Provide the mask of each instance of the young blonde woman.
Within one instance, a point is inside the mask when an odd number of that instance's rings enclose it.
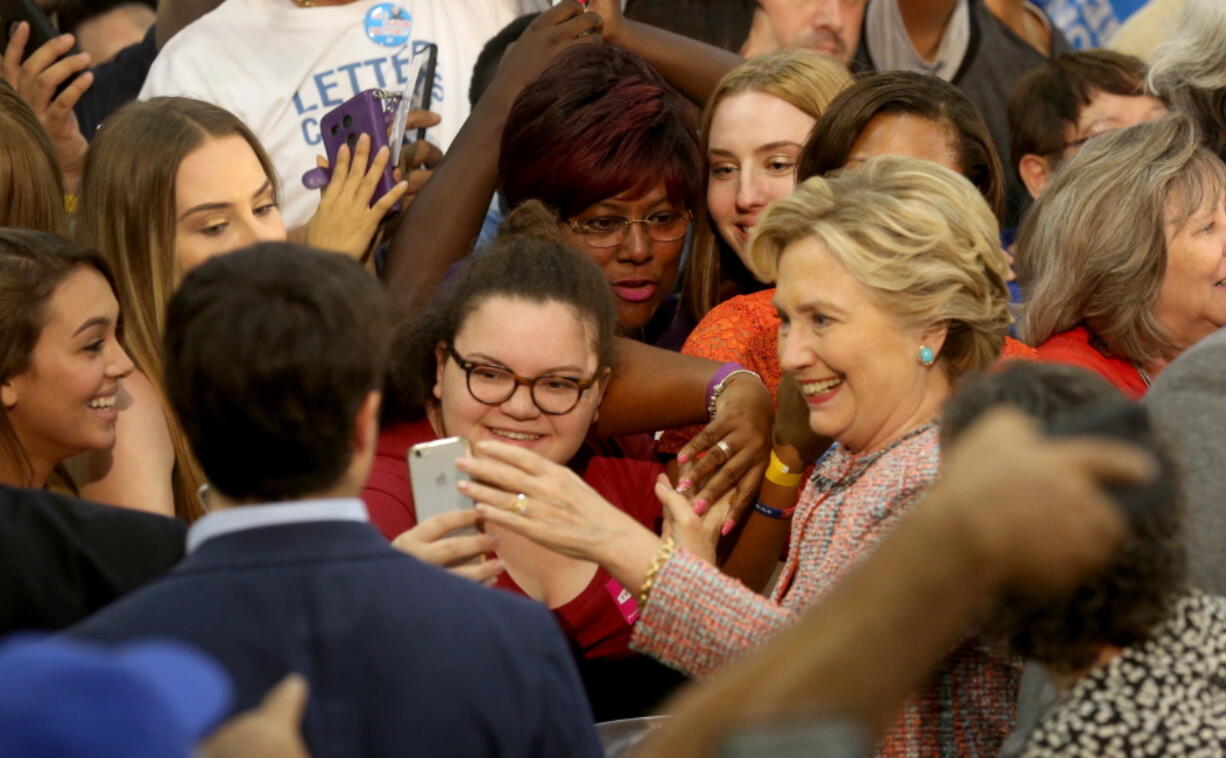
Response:
[[[700,146],[708,167],[705,181],[706,203],[696,211],[691,262],[684,288],[684,302],[688,315],[695,323],[720,302],[732,296],[754,292],[764,287],[748,269],[746,243],[758,215],[772,201],[790,193],[795,184],[795,169],[801,151],[816,122],[836,95],[853,81],[846,69],[811,51],[791,48],[749,60],[725,76],[709,99],[703,115]]]
[[[252,132],[235,115],[210,104],[184,98],[157,98],[123,107],[106,121],[89,151],[80,202],[78,236],[105,256],[114,272],[124,319],[123,340],[137,368],[118,397],[119,416],[115,448],[74,459],[68,467],[83,496],[101,502],[170,514],[192,521],[204,512],[196,493],[205,480],[179,425],[166,406],[162,385],[161,350],[164,308],[185,273],[209,258],[261,241],[285,240],[288,234],[280,216],[278,177],[268,155]],[[360,257],[365,251],[381,217],[408,189],[403,182],[370,207],[371,191],[389,156],[381,149],[364,174],[370,144],[363,137],[350,159],[343,147],[320,209],[305,231],[308,244]]]

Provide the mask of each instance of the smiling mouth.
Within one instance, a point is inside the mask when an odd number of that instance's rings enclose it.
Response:
[[[492,428],[494,427],[487,427],[490,433],[494,435],[508,440],[520,442],[533,442],[541,439],[545,435]]]
[[[807,398],[816,398],[828,394],[842,384],[844,380],[838,377],[809,382],[800,382],[799,386],[802,393]]]
[[[87,404],[89,408],[101,410],[111,409],[115,407],[117,400],[117,395],[111,395],[103,397],[97,397],[90,400]]]

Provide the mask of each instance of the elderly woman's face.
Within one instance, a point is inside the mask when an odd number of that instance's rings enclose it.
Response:
[[[940,364],[925,368],[918,359],[924,345],[939,354],[944,338],[944,328],[918,329],[903,327],[820,241],[808,237],[787,247],[779,259],[777,292],[774,301],[782,320],[778,340],[781,367],[795,375],[809,408],[809,424],[816,434],[832,437],[855,452],[877,449],[928,420],[934,393],[948,393],[948,383]]]
[[[1215,193],[1199,210],[1186,220],[1169,224],[1166,231],[1168,252],[1166,270],[1155,306],[1155,316],[1180,348],[1186,348],[1226,324],[1226,199]],[[1181,205],[1180,199],[1173,194],[1168,200],[1168,217],[1175,214]]]

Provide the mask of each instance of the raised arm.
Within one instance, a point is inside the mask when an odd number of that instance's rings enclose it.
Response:
[[[568,0],[541,14],[506,52],[497,73],[461,129],[441,163],[411,205],[393,237],[383,272],[384,280],[401,314],[410,314],[420,310],[431,297],[449,268],[469,252],[497,187],[497,172],[502,132],[512,104],[522,89],[536,78],[554,56],[571,45],[599,43],[600,17],[586,12],[572,0]]]
[[[622,15],[620,0],[591,0],[589,8],[604,19],[603,33],[606,40],[643,58],[659,71],[664,78],[686,96],[700,105],[704,104],[722,77],[745,60],[739,56],[717,47],[643,23],[627,19]]]

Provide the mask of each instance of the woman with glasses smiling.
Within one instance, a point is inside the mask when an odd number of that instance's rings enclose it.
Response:
[[[481,534],[446,537],[449,532],[477,524],[475,510],[446,513],[418,522],[405,459],[411,445],[457,435],[473,443],[495,439],[529,449],[576,472],[595,490],[647,528],[658,533],[662,508],[652,489],[664,467],[654,457],[649,436],[592,442],[588,437],[612,369],[616,311],[606,280],[594,264],[556,240],[554,217],[535,204],[540,236],[501,236],[461,274],[453,289],[427,313],[400,329],[383,401],[382,428],[374,467],[363,494],[372,521],[402,549],[422,559],[546,604],[553,610],[575,651],[591,704],[598,721],[644,714],[681,680],[680,675],[627,649],[637,609],[631,593],[595,563],[567,558],[518,535],[490,526]],[[535,213],[526,207],[511,215],[522,227],[522,217]],[[493,553],[493,559],[470,564],[475,556]]]

